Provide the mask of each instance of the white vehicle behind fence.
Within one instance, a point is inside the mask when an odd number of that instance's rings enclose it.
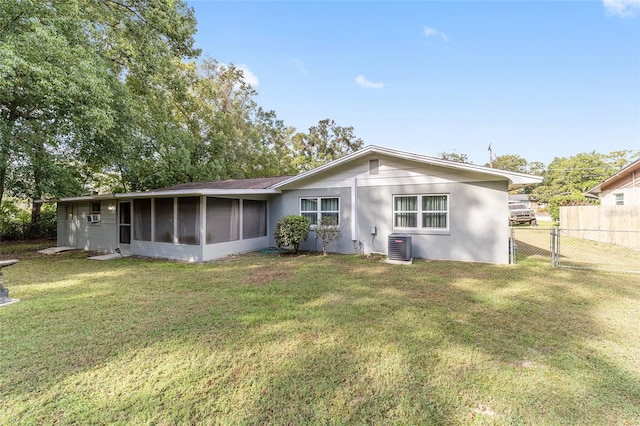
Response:
[[[513,203],[515,204],[509,204],[509,224],[512,226],[518,224],[529,224],[532,226],[537,226],[536,214],[535,210],[527,207],[523,204]]]

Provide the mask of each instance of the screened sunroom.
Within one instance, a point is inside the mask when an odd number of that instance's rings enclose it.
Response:
[[[269,246],[268,227],[268,205],[270,197],[278,193],[267,187],[285,178],[262,178],[203,183],[186,184],[154,191],[103,196],[58,199],[58,244],[103,252],[114,252],[117,248],[121,253],[199,262],[213,259],[236,253],[261,249]]]

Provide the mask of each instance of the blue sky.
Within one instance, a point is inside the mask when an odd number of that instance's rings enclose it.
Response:
[[[198,24],[196,43],[210,57],[245,68],[245,78],[259,91],[257,102],[266,109],[273,109],[286,124],[303,132],[323,118],[330,118],[344,126],[351,126],[366,145],[378,145],[435,156],[444,151],[465,154],[476,164],[487,163],[489,143],[495,155],[519,154],[529,161],[548,163],[555,157],[593,151],[604,153],[625,149],[640,150],[640,0],[570,1],[513,1],[315,2],[293,1],[229,2],[200,0],[187,2],[195,11]]]

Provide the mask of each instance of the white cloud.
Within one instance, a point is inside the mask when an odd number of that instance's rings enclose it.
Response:
[[[609,14],[622,17],[628,17],[633,16],[640,11],[640,0],[603,0],[603,4],[606,11]]]
[[[359,75],[354,79],[358,85],[364,88],[379,89],[381,89],[384,85],[384,83],[380,82],[376,83],[372,82],[362,75]]]
[[[306,67],[303,62],[298,59],[294,58],[289,61],[289,63],[295,67],[303,74],[308,74],[311,72]]]
[[[253,87],[255,87],[259,85],[259,80],[255,74],[251,71],[249,70],[248,66],[244,64],[239,64],[241,65],[237,65],[237,68],[241,70],[243,73],[243,75],[245,82]]]
[[[449,39],[446,34],[434,28],[429,27],[425,26],[423,31],[426,38],[435,37],[440,37],[445,41],[449,41]]]

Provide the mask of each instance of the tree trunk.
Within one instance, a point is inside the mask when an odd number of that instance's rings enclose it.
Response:
[[[1,205],[3,198],[5,187],[5,182],[7,175],[9,160],[9,142],[10,132],[6,131],[7,132],[0,132],[0,205]]]
[[[0,206],[2,203],[5,186],[5,181],[7,169],[7,165],[8,161],[5,157],[4,147],[4,143],[3,145],[0,154]]]
[[[31,221],[31,237],[40,237],[40,223],[41,203],[34,202],[42,198],[43,171],[44,163],[46,154],[44,144],[40,139],[36,137],[32,153],[33,179],[34,184],[32,198]]]

